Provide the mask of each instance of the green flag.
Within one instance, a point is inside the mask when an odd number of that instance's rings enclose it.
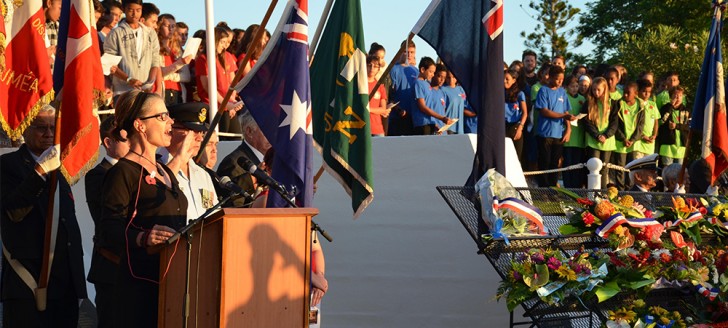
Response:
[[[352,198],[354,218],[357,218],[373,199],[373,176],[371,164],[371,131],[368,106],[368,81],[366,67],[366,54],[360,3],[360,0],[336,0],[321,38],[310,69],[314,140],[322,155],[325,169],[339,181]]]

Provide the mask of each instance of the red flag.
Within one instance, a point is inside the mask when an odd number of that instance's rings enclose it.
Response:
[[[56,62],[57,74],[60,63],[64,64],[62,88],[59,92],[61,100],[60,112],[61,116],[61,171],[70,184],[76,183],[96,162],[100,142],[99,133],[99,121],[97,111],[104,88],[104,78],[100,60],[100,51],[91,2],[80,0],[65,0],[62,5],[61,26],[58,45],[59,53],[58,57],[65,61]],[[62,86],[56,85],[56,89]]]
[[[10,6],[2,8],[3,15],[6,15],[3,28],[0,32],[0,39],[4,39],[6,46],[4,50],[5,69],[0,64],[0,124],[10,138],[15,140],[20,138],[24,130],[32,121],[41,107],[49,103],[53,98],[53,84],[45,42],[45,16],[42,7],[42,0],[25,0],[18,8],[11,8],[14,2],[4,2]]]

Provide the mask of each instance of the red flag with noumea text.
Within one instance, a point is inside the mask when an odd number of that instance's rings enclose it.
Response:
[[[6,1],[0,2],[3,19],[3,29],[0,33],[0,40],[4,45],[4,70],[0,64],[0,125],[11,139],[16,140],[20,138],[24,130],[29,126],[41,107],[49,103],[54,97],[52,75],[45,43],[45,16],[42,6],[42,0],[26,0],[21,2]],[[17,2],[21,4],[16,7]]]

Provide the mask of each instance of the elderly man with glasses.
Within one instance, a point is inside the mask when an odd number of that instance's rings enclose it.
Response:
[[[58,145],[53,146],[55,130],[55,108],[46,105],[39,112],[37,116],[23,134],[25,142],[17,151],[0,156],[0,193],[2,200],[0,215],[0,229],[2,233],[3,252],[1,285],[3,308],[3,327],[78,327],[79,299],[87,298],[80,231],[76,216],[70,186],[61,174],[57,174],[59,182],[56,201],[58,208],[54,212],[53,225],[55,232],[55,242],[50,245],[51,263],[47,290],[37,290],[44,256],[46,221],[51,184],[48,174],[60,168],[60,153]],[[40,298],[47,294],[47,306],[42,312],[36,305],[36,297]]]

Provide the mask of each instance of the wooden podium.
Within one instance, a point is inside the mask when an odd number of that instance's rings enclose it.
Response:
[[[319,213],[315,208],[286,209],[229,209],[220,211],[192,230],[192,246],[190,266],[189,310],[188,327],[308,327],[311,235],[311,217]],[[167,246],[160,254],[159,327],[183,327],[185,277],[187,239],[180,238],[178,243]]]

